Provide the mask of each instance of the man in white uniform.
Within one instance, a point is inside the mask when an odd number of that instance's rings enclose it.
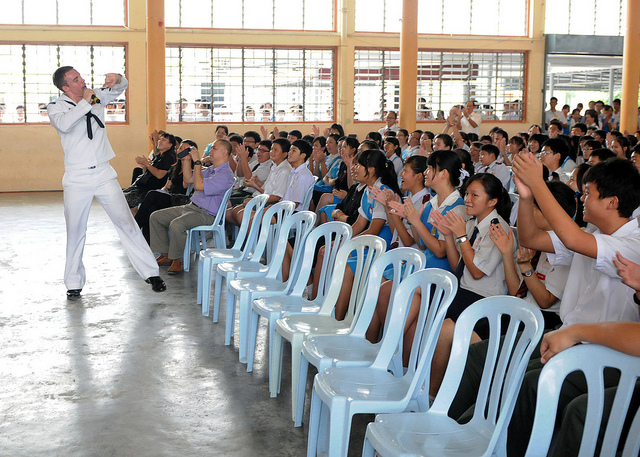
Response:
[[[66,66],[57,69],[53,76],[54,85],[64,94],[48,105],[47,110],[51,124],[60,136],[64,154],[65,173],[63,179],[64,209],[67,231],[66,263],[64,277],[68,299],[78,299],[86,280],[85,270],[82,260],[89,212],[94,196],[100,202],[115,226],[127,255],[137,272],[157,293],[166,290],[166,285],[159,276],[159,270],[153,254],[145,240],[129,209],[117,179],[117,174],[108,162],[115,154],[108,141],[104,124],[106,105],[115,100],[128,86],[128,81],[121,75],[113,73],[106,74],[104,87],[95,90],[87,88],[84,79],[73,67]]]

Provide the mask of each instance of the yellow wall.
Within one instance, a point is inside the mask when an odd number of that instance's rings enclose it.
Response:
[[[117,156],[111,163],[118,172],[120,182],[123,187],[129,184],[135,156],[148,153],[151,147],[147,137],[146,39],[146,0],[129,0],[129,27],[56,27],[34,26],[0,26],[0,43],[86,43],[126,44],[127,48],[127,76],[130,86],[127,96],[129,112],[129,123],[125,125],[108,125],[109,138]],[[356,133],[361,139],[370,131],[382,127],[382,122],[353,122],[354,84],[354,50],[358,47],[399,49],[400,34],[355,33],[355,0],[338,0],[337,16],[338,32],[288,32],[250,31],[182,30],[167,29],[166,44],[199,45],[249,45],[272,46],[327,46],[336,48],[335,90],[337,122],[341,123],[348,133]],[[54,129],[48,125],[0,125],[0,154],[4,165],[0,173],[0,191],[60,190],[64,171],[60,142]],[[526,79],[526,101],[525,122],[500,122],[501,126],[511,134],[528,129],[529,124],[540,122],[543,103],[542,99],[544,59],[544,0],[531,0],[530,37],[519,38],[419,36],[419,49],[482,51],[493,50],[526,52],[528,57]],[[212,140],[215,126],[210,124],[169,124],[167,130],[184,138],[191,138],[203,146]],[[260,124],[229,124],[230,130],[242,133],[248,130],[259,130]],[[287,124],[285,129],[299,128],[303,133],[310,133],[313,123]],[[441,131],[441,123],[419,123],[418,128]],[[487,132],[495,123],[482,123],[482,133]],[[330,124],[317,123],[321,130]]]

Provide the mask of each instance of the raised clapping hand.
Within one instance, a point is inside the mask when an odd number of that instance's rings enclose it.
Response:
[[[455,235],[452,231],[447,221],[446,217],[437,211],[432,210],[430,216],[433,220],[433,224],[440,233],[442,233],[445,237]]]
[[[490,229],[489,234],[491,239],[502,254],[511,253],[513,249],[513,230],[509,230],[508,235],[501,226],[497,224],[490,224]]]
[[[314,137],[318,137],[320,135],[320,131],[318,127],[314,124],[313,126],[312,124],[312,130]]]
[[[148,158],[143,156],[138,156],[134,158],[137,164],[144,168],[146,168],[148,167],[150,162]]]
[[[544,183],[542,170],[544,165],[531,153],[519,153],[513,160],[512,170],[519,180],[530,188],[533,188],[540,183]]]
[[[525,184],[515,175],[513,175],[513,179],[515,186],[516,184],[516,189],[520,199],[531,199],[533,198],[533,194],[530,188]]]
[[[530,263],[537,251],[532,249],[522,246],[517,250],[517,256],[516,261],[519,265],[520,264]]]
[[[345,198],[347,194],[347,191],[343,190],[334,189],[332,192],[335,197],[341,199],[341,200]]]
[[[612,260],[617,269],[617,273],[621,278],[623,283],[636,291],[640,291],[640,265],[637,264],[625,258],[618,252],[616,252],[616,257]]]
[[[374,186],[369,186],[369,191],[374,199],[386,207],[388,202],[391,200],[395,200],[393,195],[393,191],[389,189],[384,190],[378,187]]]

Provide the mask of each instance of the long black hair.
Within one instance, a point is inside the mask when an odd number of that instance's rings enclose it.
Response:
[[[450,182],[454,189],[460,187],[460,179],[462,166],[462,162],[458,154],[451,150],[441,150],[439,151],[433,151],[429,156],[427,162],[428,166],[434,167],[438,171],[448,170]]]
[[[495,175],[488,173],[478,173],[467,180],[463,189],[462,194],[464,195],[467,189],[472,182],[479,181],[482,185],[489,199],[498,199],[495,208],[498,213],[505,221],[509,221],[512,205],[510,197],[507,191],[504,187],[499,179]]]
[[[383,151],[376,149],[371,149],[360,152],[357,157],[358,163],[365,168],[365,172],[368,177],[368,168],[373,167],[375,171],[375,175],[380,179],[382,183],[390,188],[398,195],[402,195],[398,183],[397,175],[395,171],[393,163],[387,159]]]

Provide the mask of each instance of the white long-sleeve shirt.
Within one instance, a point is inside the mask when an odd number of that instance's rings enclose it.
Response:
[[[94,89],[96,96],[102,103],[92,105],[83,99],[77,104],[64,94],[47,106],[47,110],[51,124],[56,130],[60,137],[63,149],[65,170],[67,171],[91,168],[107,162],[116,156],[108,140],[105,128],[101,128],[95,119],[91,119],[91,124],[93,139],[89,139],[87,129],[87,119],[86,114],[90,112],[99,118],[103,125],[105,124],[105,108],[107,104],[116,99],[128,87],[128,82],[123,75],[120,82],[111,88],[104,88]]]

